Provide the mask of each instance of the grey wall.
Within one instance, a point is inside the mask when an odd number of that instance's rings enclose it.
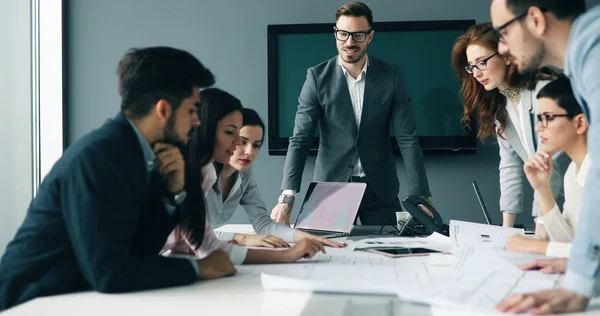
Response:
[[[0,158],[0,208],[1,212],[0,231],[0,254],[4,252],[5,246],[12,238],[23,219],[32,196],[32,155],[31,151],[32,137],[31,126],[30,77],[30,2],[19,0],[2,0],[0,4],[0,37],[2,44],[0,51],[0,90],[3,100],[0,104],[2,119],[0,126],[0,135],[4,135]]]
[[[241,99],[245,106],[255,109],[266,121],[267,115],[267,56],[266,29],[268,24],[328,22],[334,24],[334,12],[345,0],[245,0],[171,0],[107,0],[101,1],[80,0],[67,2],[66,27],[68,80],[66,88],[66,97],[68,109],[68,143],[72,142],[116,113],[119,105],[115,72],[116,64],[127,48],[137,46],[168,45],[188,50],[194,54],[216,74],[218,87],[229,91]],[[445,220],[456,219],[480,222],[484,220],[471,186],[471,181],[477,180],[494,219],[499,223],[501,216],[498,209],[499,190],[497,165],[499,160],[496,143],[479,146],[477,155],[465,156],[426,156],[425,161],[434,201],[438,206]],[[489,1],[473,0],[397,0],[372,0],[367,2],[373,10],[376,21],[475,19],[479,22],[489,21]],[[270,210],[279,195],[284,157],[272,157],[264,150],[255,164],[256,176],[262,195]],[[300,200],[312,177],[314,162],[313,156],[307,163],[304,174],[302,193],[297,196]],[[398,160],[398,173],[401,180],[401,199],[407,194],[402,161]],[[238,212],[231,221],[235,223],[248,222],[244,212]],[[523,223],[532,223],[531,216],[522,214],[516,221]],[[532,197],[529,191],[527,201]]]

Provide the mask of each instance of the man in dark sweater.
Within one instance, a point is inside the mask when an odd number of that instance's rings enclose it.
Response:
[[[151,47],[130,50],[119,63],[118,70],[121,112],[102,126],[86,135],[69,147],[53,167],[40,186],[37,195],[31,202],[25,219],[0,261],[0,311],[38,297],[87,290],[115,293],[189,284],[199,279],[214,278],[236,273],[225,252],[218,251],[203,260],[173,259],[160,256],[159,252],[180,217],[180,208],[187,203],[184,188],[184,161],[180,148],[185,146],[194,127],[200,124],[196,112],[200,89],[214,84],[214,76],[197,59],[187,52],[167,47]],[[195,244],[202,243],[202,231],[196,233]],[[204,210],[203,203],[197,209]]]

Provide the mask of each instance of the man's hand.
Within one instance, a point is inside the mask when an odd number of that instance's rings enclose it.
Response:
[[[557,258],[555,259],[550,259],[536,260],[532,262],[519,266],[519,269],[524,270],[538,270],[542,273],[546,274],[565,273],[567,264],[567,258]]]
[[[534,190],[539,190],[541,187],[550,185],[550,180],[552,173],[552,158],[551,154],[543,151],[539,151],[527,161],[524,165],[524,171],[527,178],[529,182]]]
[[[183,191],[185,182],[184,177],[184,171],[185,167],[183,155],[178,147],[164,143],[155,143],[153,149],[156,156],[156,168],[162,177],[167,190],[172,193],[175,194],[179,193]]]
[[[536,240],[519,234],[515,234],[508,237],[506,241],[505,247],[505,251],[524,253],[537,254],[545,254],[547,249],[548,241]]]
[[[242,234],[236,233],[234,239],[239,245],[248,246],[262,247],[273,248],[289,248],[290,246],[289,244],[280,238],[275,236],[269,235]]]
[[[280,202],[273,208],[271,216],[272,220],[276,222],[283,222],[288,226],[290,226],[290,219],[292,210],[292,206],[288,203]]]
[[[325,253],[324,245],[316,241],[309,239],[303,239],[295,245],[289,249],[283,251],[283,261],[286,263],[291,263],[296,261],[301,258],[311,258],[321,251],[321,252]]]
[[[237,271],[234,267],[227,253],[222,250],[218,249],[209,256],[201,260],[197,260],[197,264],[199,271],[200,278],[205,279],[212,279],[219,278],[225,276],[235,275]]]
[[[495,307],[499,312],[520,313],[526,312],[532,315],[541,315],[582,311],[586,309],[590,299],[577,293],[563,289],[553,289],[533,293],[513,295],[509,297]]]
[[[294,238],[297,243],[305,239],[309,239],[327,246],[335,248],[342,248],[347,246],[343,243],[339,243],[325,238],[317,236],[301,231],[296,231],[294,235]]]

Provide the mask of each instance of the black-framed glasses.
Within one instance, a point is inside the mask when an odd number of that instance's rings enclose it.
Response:
[[[527,16],[527,15],[529,11],[529,7],[526,11],[521,14],[516,16],[510,20],[496,28],[495,28],[490,31],[494,34],[498,41],[504,41],[504,38],[502,32],[505,29],[509,26],[516,21],[520,20]],[[540,11],[544,13],[548,11],[547,10],[546,8],[540,8]]]
[[[543,112],[545,113],[537,114],[537,118],[544,128],[548,128],[548,123],[554,120],[555,118],[560,117],[565,117],[569,119],[571,119],[577,115],[575,114],[570,113],[562,114],[556,114],[548,112]]]
[[[372,29],[366,30],[368,31],[351,32],[343,30],[338,30],[338,29],[334,27],[334,31],[336,39],[340,41],[346,41],[351,35],[355,42],[361,43],[365,41],[367,37],[372,31]]]
[[[474,69],[478,69],[478,70],[482,71],[487,68],[487,63],[490,59],[499,54],[498,52],[497,52],[492,55],[484,59],[479,61],[474,64],[473,65],[469,64],[464,67],[466,71],[470,74],[474,73]]]

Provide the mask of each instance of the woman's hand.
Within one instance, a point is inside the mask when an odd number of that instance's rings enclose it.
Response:
[[[340,243],[321,237],[317,236],[301,231],[296,231],[294,235],[295,242],[299,242],[305,239],[309,239],[320,243],[330,247],[337,248],[341,248],[346,247],[346,243]]]
[[[527,178],[530,184],[534,190],[538,190],[543,187],[550,185],[550,180],[552,173],[552,158],[551,154],[543,151],[539,151],[527,161],[524,165],[524,171]]]
[[[522,235],[515,234],[507,238],[505,246],[505,251],[514,252],[536,254],[545,254],[547,249],[548,241],[544,241],[540,240],[532,239]]]
[[[269,235],[242,234],[236,233],[234,237],[234,240],[237,244],[245,246],[263,247],[272,248],[289,248],[290,246],[289,244],[280,238],[275,236]]]
[[[295,262],[299,259],[304,258],[311,258],[319,252],[325,253],[324,245],[321,243],[307,238],[302,240],[289,249],[283,251],[284,262],[289,263]]]

